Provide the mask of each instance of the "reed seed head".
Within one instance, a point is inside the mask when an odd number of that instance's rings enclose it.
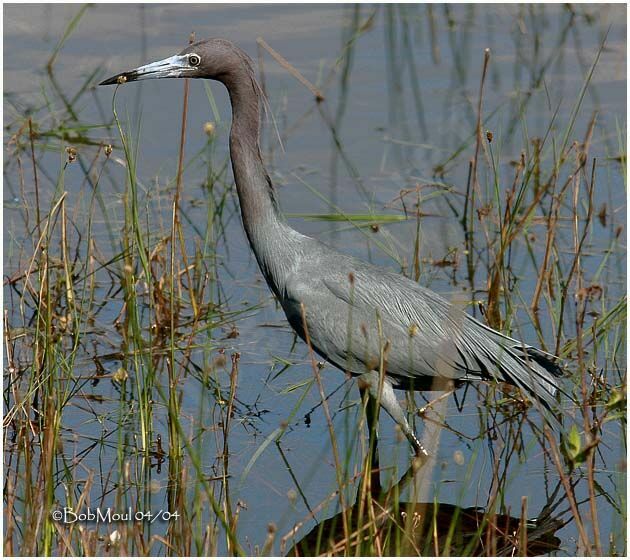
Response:
[[[210,122],[206,122],[203,127],[204,132],[207,136],[212,137],[214,134],[216,129],[214,123]]]

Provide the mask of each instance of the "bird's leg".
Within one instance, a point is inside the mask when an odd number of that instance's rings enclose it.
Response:
[[[379,496],[381,490],[380,483],[380,470],[378,450],[378,408],[377,402],[371,395],[369,389],[366,385],[359,382],[359,387],[362,400],[366,408],[366,416],[369,440],[368,438],[369,452],[368,453],[369,460],[366,471],[369,469],[371,494],[374,496]]]
[[[428,457],[428,453],[418,439],[411,428],[395,394],[391,383],[386,376],[382,383],[382,389],[379,397],[379,390],[381,385],[379,373],[375,371],[371,371],[360,376],[359,379],[367,388],[371,397],[381,403],[380,404],[398,425],[403,433],[410,443],[418,457]]]

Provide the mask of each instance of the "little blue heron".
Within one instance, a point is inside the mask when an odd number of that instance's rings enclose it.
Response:
[[[509,337],[489,327],[462,311],[439,295],[404,276],[340,253],[323,243],[300,233],[289,226],[281,213],[275,191],[261,156],[259,141],[259,126],[262,91],[255,77],[252,61],[246,53],[228,40],[213,38],[192,44],[177,55],[122,73],[103,81],[102,85],[161,78],[197,78],[218,80],[227,88],[232,106],[232,122],[229,142],[232,166],[245,232],[267,284],[280,303],[291,326],[302,339],[308,340],[316,352],[340,369],[358,377],[361,390],[374,402],[379,402],[399,426],[419,457],[428,455],[410,427],[393,389],[431,390],[437,381],[456,382],[495,380],[516,386],[547,407],[551,406],[563,373],[554,356]]]

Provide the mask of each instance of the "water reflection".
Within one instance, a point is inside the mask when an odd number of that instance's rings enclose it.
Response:
[[[560,549],[561,541],[555,534],[565,523],[551,518],[545,520],[535,519],[522,523],[520,518],[507,515],[490,516],[485,510],[476,507],[464,508],[448,503],[414,503],[400,502],[395,506],[387,508],[374,504],[374,518],[370,517],[356,505],[346,515],[350,521],[350,538],[345,538],[341,513],[316,525],[287,552],[285,556],[336,556],[344,554],[347,546],[358,556],[374,555],[375,548],[382,556],[452,555],[457,556],[534,556],[546,554]],[[407,526],[412,529],[403,531]]]
[[[344,511],[317,523],[296,542],[297,537],[310,519],[296,525],[281,541],[280,551],[288,557],[356,555],[356,556],[536,556],[560,550],[561,540],[556,534],[568,521],[560,519],[565,496],[559,497],[559,484],[537,516],[497,514],[486,508],[460,506],[450,503],[410,501],[400,500],[410,482],[422,474],[423,468],[415,466],[385,493],[378,487],[371,487],[366,495],[362,495],[360,490],[354,505]],[[313,512],[312,517],[317,519],[317,514]]]

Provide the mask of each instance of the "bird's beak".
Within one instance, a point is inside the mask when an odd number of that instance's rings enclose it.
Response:
[[[189,65],[187,56],[176,55],[165,59],[142,66],[130,71],[121,73],[102,81],[99,85],[109,85],[141,80],[147,79],[168,78],[179,78],[186,77],[194,68]]]

